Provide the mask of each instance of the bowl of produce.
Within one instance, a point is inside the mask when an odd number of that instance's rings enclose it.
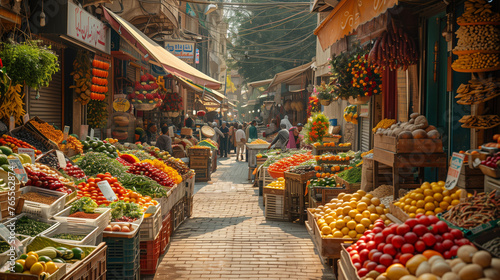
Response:
[[[273,177],[275,179],[282,177],[284,177],[284,173],[283,171],[279,171],[269,170],[268,168],[268,172],[272,178]]]

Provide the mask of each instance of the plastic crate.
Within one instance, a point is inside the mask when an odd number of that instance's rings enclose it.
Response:
[[[24,200],[24,203],[22,211],[39,217],[48,219],[57,213],[64,209],[67,194],[57,191],[49,190],[33,186],[27,186],[21,189],[23,195],[29,192],[33,192],[38,193],[42,195],[53,197],[59,197],[56,201],[50,205],[45,204],[32,201]]]
[[[161,244],[161,234],[158,234],[153,241],[140,241],[140,264],[141,274],[155,274],[157,269],[161,248],[160,250]]]
[[[19,219],[24,216],[28,216],[30,218],[34,220],[50,224],[52,225],[49,228],[44,231],[43,231],[36,235],[37,236],[40,236],[49,232],[57,228],[60,224],[58,221],[50,220],[42,218],[26,213],[21,213],[21,214],[13,218],[17,219],[15,220]],[[2,223],[6,226],[10,223],[11,218],[10,217],[7,221],[7,222]],[[31,237],[35,237],[36,236],[31,236]]]
[[[103,213],[95,219],[91,219],[79,218],[68,217],[70,214],[71,206],[63,210],[55,215],[54,215],[53,219],[54,219],[63,223],[73,223],[89,225],[90,226],[94,226],[98,228],[97,233],[101,233],[109,223],[111,218],[111,208],[96,208],[95,211]]]
[[[139,272],[139,254],[136,254],[133,259],[133,261],[121,263],[113,263],[107,262],[107,279],[136,279],[134,278],[129,278],[131,277],[135,277]]]
[[[31,237],[23,235],[17,234],[16,233],[16,238],[19,239],[25,248],[31,240]],[[0,264],[4,264],[9,260],[10,256],[8,255],[10,251],[11,250],[8,250],[0,254]]]
[[[169,212],[166,217],[163,221],[162,223],[161,236],[160,251],[160,255],[164,254],[170,242],[171,230],[172,223],[171,220],[171,216],[170,212]]]
[[[89,226],[81,224],[69,223],[61,223],[58,227],[48,232],[41,235],[52,239],[53,241],[67,243],[78,246],[89,245],[93,246],[97,245],[96,241],[97,233],[98,228],[94,226]],[[75,234],[86,234],[86,237],[80,241],[75,240],[59,239],[52,237],[60,233]]]
[[[107,254],[107,262],[114,263],[124,263],[134,261],[135,257],[139,252],[139,235],[137,234],[132,238],[103,237],[103,241],[108,245]]]
[[[150,241],[155,239],[155,238],[159,233],[161,229],[162,224],[161,213],[161,206],[157,205],[157,209],[156,212],[152,215],[146,218],[144,218],[139,230],[140,241]]]

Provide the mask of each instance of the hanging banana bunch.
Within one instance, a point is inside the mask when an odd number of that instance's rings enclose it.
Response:
[[[90,127],[95,128],[102,128],[106,127],[108,116],[107,106],[105,105],[108,103],[95,100],[91,100],[88,104],[87,109],[87,122]]]
[[[26,113],[23,107],[24,103],[23,102],[24,94],[22,90],[22,85],[18,84],[14,86],[11,82],[7,92],[2,95],[0,101],[1,99],[0,112],[0,119],[4,121],[5,123],[9,123],[9,119],[11,115],[14,116],[16,124],[22,124],[22,118]]]
[[[74,89],[77,96],[75,99],[76,102],[80,102],[83,106],[84,105],[88,104],[91,99],[91,65],[88,52],[80,50],[77,55],[73,63],[73,67],[74,71],[70,73],[73,77],[75,84],[69,87]]]

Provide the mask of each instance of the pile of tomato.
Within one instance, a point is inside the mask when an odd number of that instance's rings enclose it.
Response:
[[[12,149],[12,151],[16,153],[18,152],[18,148],[26,148],[33,149],[36,155],[40,155],[42,152],[38,150],[34,147],[26,142],[23,141],[5,134],[0,137],[0,146],[6,146]]]
[[[304,154],[295,154],[289,157],[283,158],[274,163],[269,166],[268,170],[272,171],[281,172],[287,171],[290,167],[299,165],[299,164],[311,159],[313,159],[313,157],[309,151],[308,153]]]
[[[118,181],[116,177],[112,177],[108,172],[104,174],[97,174],[95,178],[91,177],[85,182],[80,183],[77,187],[78,191],[78,197],[82,197],[84,196],[89,197],[93,200],[99,205],[109,205],[111,202],[106,199],[103,195],[100,189],[97,184],[102,181],[107,181],[111,187],[118,199],[127,202],[132,202],[136,203],[140,205],[144,212],[149,206],[153,206],[159,203],[148,196],[143,196],[140,194],[131,190],[125,189]]]

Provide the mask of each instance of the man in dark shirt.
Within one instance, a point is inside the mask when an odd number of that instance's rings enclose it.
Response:
[[[251,123],[251,125],[249,129],[249,139],[257,139],[258,137],[258,135],[256,125],[257,122],[254,119]]]
[[[170,136],[169,138],[168,132],[168,128],[169,127],[165,126],[161,128],[162,135],[158,137],[157,141],[156,142],[156,147],[164,151],[168,151],[170,155],[171,153],[172,155],[172,140]]]
[[[189,115],[188,118],[185,119],[185,127],[192,128],[194,123],[194,121]]]
[[[229,129],[226,125],[226,123],[224,120],[220,129],[220,130],[224,135],[224,137],[220,139],[221,144],[220,145],[220,152],[221,158],[227,158],[228,150]]]

